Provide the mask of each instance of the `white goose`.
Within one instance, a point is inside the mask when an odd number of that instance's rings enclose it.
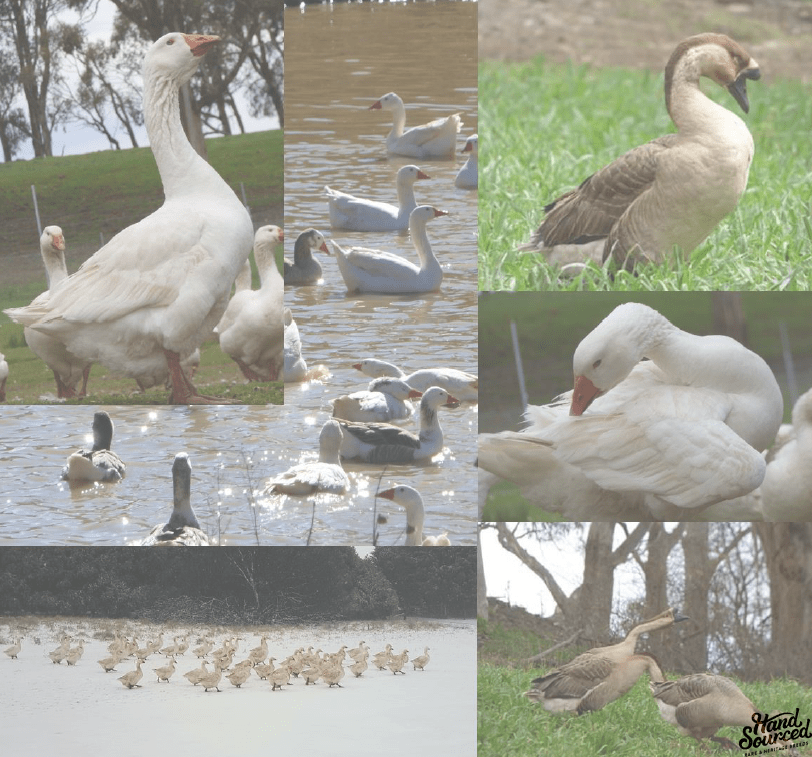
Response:
[[[439,386],[460,400],[467,401],[476,401],[478,397],[478,376],[455,369],[447,368],[420,369],[408,374],[391,363],[373,358],[367,358],[351,365],[352,367],[373,378],[385,376],[390,376],[399,378],[415,389],[424,392],[431,386]]]
[[[393,119],[393,126],[386,138],[387,152],[414,158],[449,158],[453,153],[456,142],[456,135],[460,131],[462,122],[458,113],[404,130],[406,117],[403,101],[397,94],[389,92],[369,107],[370,110],[379,109],[391,111]]]
[[[420,403],[420,432],[416,434],[391,424],[338,421],[344,433],[340,450],[342,456],[349,459],[358,459],[373,464],[396,463],[407,464],[419,460],[429,460],[443,449],[443,433],[439,423],[437,412],[440,407],[457,408],[460,402],[440,387],[431,387],[424,393]]]
[[[286,286],[293,285],[309,285],[316,284],[322,277],[322,268],[319,262],[313,258],[312,251],[316,250],[331,255],[321,232],[311,228],[304,231],[297,238],[294,245],[294,261],[284,260],[284,282]]]
[[[14,644],[4,650],[4,654],[5,654],[11,659],[17,659],[18,655],[21,650],[21,637],[16,637]]]
[[[417,399],[423,396],[421,392],[411,388],[405,381],[391,377],[382,377],[371,380],[367,391],[361,391],[339,397],[333,400],[333,417],[351,421],[376,422],[386,422],[407,419],[415,409],[409,399]]]
[[[85,360],[100,362],[114,371],[155,384],[169,373],[172,386],[171,403],[208,403],[220,401],[200,395],[182,371],[180,362],[202,344],[224,313],[232,283],[251,250],[253,231],[250,215],[231,189],[210,165],[197,154],[182,130],[179,108],[179,88],[193,76],[204,54],[218,41],[219,37],[168,33],[152,44],[144,60],[144,119],[164,189],[165,203],[150,216],[120,232],[83,264],[79,270],[50,292],[46,302],[9,311],[9,315],[19,322],[60,339],[72,353]]]
[[[74,482],[89,481],[114,482],[121,480],[126,472],[126,466],[118,456],[110,450],[114,428],[112,420],[106,411],[97,411],[94,415],[92,427],[93,437],[93,447],[89,450],[80,450],[70,455],[62,472],[62,479]]]
[[[307,365],[302,355],[302,346],[298,328],[289,308],[284,308],[284,357],[283,376],[285,382],[290,383],[304,381],[307,377]]]
[[[376,496],[389,499],[405,508],[407,517],[407,525],[405,546],[450,546],[451,544],[446,532],[438,536],[423,536],[424,512],[424,507],[422,498],[418,491],[409,485],[399,485],[392,488],[379,492]]]
[[[252,272],[250,260],[246,259],[235,280],[234,285],[234,293],[229,301],[225,311],[214,331],[218,336],[229,328],[234,322],[245,301],[249,295],[252,285]]]
[[[416,207],[411,213],[409,223],[410,235],[420,262],[420,267],[405,258],[388,252],[360,247],[341,248],[335,241],[331,242],[335,251],[339,269],[349,292],[386,293],[416,293],[436,291],[441,287],[443,271],[431,248],[426,231],[426,224],[435,217],[447,215],[446,211],[439,210],[429,205]]]
[[[340,228],[355,231],[379,231],[404,230],[408,228],[410,213],[417,206],[413,187],[415,180],[431,178],[416,166],[408,165],[397,170],[396,183],[398,202],[397,206],[386,203],[360,198],[325,186],[328,201],[331,224],[334,228]]]
[[[0,351],[0,402],[4,402],[6,399],[6,385],[9,374],[9,367],[4,355]]]
[[[757,62],[736,42],[723,34],[699,34],[683,40],[672,53],[665,70],[665,105],[678,131],[634,148],[582,182],[578,188],[565,193],[544,207],[546,217],[528,242],[518,250],[542,253],[552,265],[579,265],[591,259],[598,264],[612,256],[617,264],[631,269],[638,261],[659,263],[678,246],[686,256],[704,240],[724,217],[734,210],[746,186],[754,149],[753,138],[741,118],[708,98],[698,86],[703,75],[729,91],[746,114],[749,109],[745,81],[761,78]]]
[[[757,355],[726,336],[696,336],[680,330],[652,308],[633,302],[617,306],[577,347],[573,361],[575,383],[569,411],[562,403],[528,409],[529,427],[521,433],[481,434],[479,438],[479,466],[520,486],[528,499],[547,509],[562,512],[577,520],[613,520],[618,514],[639,516],[648,512],[656,519],[695,520],[706,506],[746,494],[761,484],[767,466],[760,452],[772,443],[784,412],[781,392],[768,365]]]
[[[235,361],[248,381],[265,381],[276,380],[283,362],[284,337],[283,314],[284,283],[278,269],[274,253],[275,246],[284,239],[282,229],[272,224],[257,229],[254,242],[254,253],[261,283],[260,289],[246,291],[241,297],[242,304],[233,322],[220,332],[220,348]]]
[[[155,526],[147,537],[141,542],[141,546],[209,546],[208,536],[201,529],[190,501],[191,477],[191,466],[187,453],[178,453],[174,460],[172,469],[173,481],[173,509],[170,519],[166,524]]]
[[[53,373],[59,398],[85,397],[91,363],[80,359],[70,352],[60,340],[27,326],[23,331],[27,345],[36,356],[43,360]],[[34,300],[32,305],[47,301],[50,290],[57,286],[68,277],[65,255],[65,239],[62,230],[58,225],[44,227],[40,240],[40,251],[46,270],[49,289]],[[77,393],[76,388],[81,379],[82,389]]]
[[[457,174],[455,178],[455,187],[463,189],[476,189],[478,186],[478,135],[475,134],[467,138],[466,143],[461,152],[470,154],[466,162]]]
[[[267,482],[264,492],[268,494],[281,493],[302,496],[322,492],[343,494],[349,486],[349,480],[340,463],[339,452],[343,435],[338,422],[331,420],[325,423],[320,433],[319,442],[319,461],[297,465]]]

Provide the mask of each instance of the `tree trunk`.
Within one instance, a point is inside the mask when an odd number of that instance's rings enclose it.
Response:
[[[680,644],[684,666],[691,670],[699,672],[707,669],[707,632],[709,628],[708,601],[711,581],[716,567],[709,559],[709,523],[693,522],[686,524],[685,535],[682,542],[685,564],[685,602],[684,613],[690,618],[688,630],[695,629],[694,633],[685,634]]]
[[[747,342],[747,335],[746,324],[740,292],[712,292],[711,297],[714,333],[727,335],[746,346]]]

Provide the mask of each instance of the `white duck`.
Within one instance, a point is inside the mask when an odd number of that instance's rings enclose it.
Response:
[[[89,481],[114,482],[121,480],[126,472],[126,466],[118,456],[110,450],[114,428],[112,420],[106,411],[96,411],[94,415],[92,427],[93,439],[93,447],[89,450],[80,450],[70,455],[62,472],[62,479],[74,482]]]
[[[289,308],[284,308],[284,381],[289,383],[305,381],[307,375],[307,365],[302,355],[302,345],[297,325]]]
[[[284,265],[284,285],[311,285],[317,283],[322,277],[322,268],[319,262],[313,258],[312,251],[317,250],[331,255],[321,232],[311,228],[304,231],[297,238],[294,245],[294,259],[292,263],[285,258]]]
[[[233,322],[220,335],[219,341],[221,349],[235,361],[248,381],[265,381],[276,380],[283,362],[284,335],[283,316],[284,283],[278,269],[274,253],[275,245],[283,240],[283,231],[278,226],[268,225],[257,229],[254,244],[254,254],[261,281],[260,289],[246,291],[242,297],[242,304]]]
[[[250,260],[246,259],[235,280],[234,285],[234,292],[220,321],[214,331],[218,336],[230,327],[234,322],[236,318],[251,290],[252,284],[252,272]]]
[[[383,422],[407,419],[415,409],[409,400],[422,397],[422,392],[412,389],[405,381],[391,377],[380,377],[370,382],[368,391],[361,391],[338,397],[333,402],[333,417],[352,421]]]
[[[460,402],[440,387],[431,387],[423,395],[420,405],[420,433],[416,434],[397,426],[385,423],[370,423],[339,421],[344,434],[341,445],[340,452],[343,457],[376,464],[393,463],[407,464],[419,460],[428,460],[441,451],[443,447],[443,433],[439,423],[437,412],[439,407],[456,408]]]
[[[403,257],[383,251],[359,247],[351,247],[345,250],[332,240],[340,271],[349,292],[386,293],[416,293],[436,291],[441,287],[443,271],[431,248],[426,231],[426,224],[435,217],[447,215],[446,211],[439,210],[429,205],[416,207],[411,213],[409,223],[410,235],[420,262],[420,267]]]
[[[152,44],[144,60],[144,119],[165,192],[164,205],[150,216],[120,232],[83,264],[77,272],[50,291],[46,302],[8,311],[14,320],[60,339],[72,353],[84,360],[100,362],[110,369],[155,384],[169,373],[172,385],[171,401],[177,403],[210,403],[218,400],[201,396],[182,371],[180,362],[202,344],[224,313],[231,285],[251,250],[253,231],[250,216],[235,194],[211,166],[196,153],[182,130],[179,108],[179,88],[193,76],[204,54],[218,41],[219,37],[168,33]]]
[[[6,399],[6,385],[9,374],[9,367],[4,355],[0,351],[0,402],[4,402]]]
[[[529,427],[521,433],[481,434],[479,438],[479,467],[518,484],[528,498],[543,508],[564,513],[576,520],[613,520],[617,516],[651,514],[657,519],[695,520],[707,506],[746,494],[761,484],[767,466],[760,452],[772,442],[784,412],[781,392],[768,365],[757,355],[726,336],[696,336],[680,330],[652,308],[631,301],[616,308],[577,347],[573,361],[575,380],[569,412],[562,403],[528,409]]]
[[[59,398],[72,398],[85,396],[91,363],[77,357],[69,351],[60,340],[27,326],[23,331],[27,345],[53,372]],[[58,225],[46,226],[40,238],[40,251],[46,270],[49,289],[34,300],[32,306],[46,300],[50,290],[57,286],[68,277],[65,255],[65,239],[62,230]],[[82,389],[77,393],[76,388],[79,380],[82,380]]]
[[[343,435],[338,422],[331,420],[325,423],[320,433],[319,442],[319,462],[304,463],[293,467],[267,482],[264,492],[268,494],[283,493],[300,496],[323,492],[343,494],[349,486],[349,480],[340,463],[339,452]]]
[[[386,139],[387,152],[414,158],[449,158],[453,153],[456,142],[456,135],[460,130],[462,122],[458,113],[404,130],[406,117],[403,101],[397,94],[390,92],[371,105],[369,109],[382,109],[392,112],[393,126]]]
[[[478,376],[451,368],[420,369],[409,374],[391,363],[373,358],[366,358],[351,366],[370,377],[390,376],[399,378],[415,389],[424,392],[431,386],[439,386],[460,400],[469,401],[476,401],[478,397]]]
[[[187,453],[178,453],[174,460],[172,469],[173,481],[173,510],[169,521],[165,524],[155,526],[147,537],[141,542],[141,546],[209,546],[209,540],[206,533],[202,531],[193,509],[190,501],[191,479],[191,466]]]
[[[408,228],[410,214],[417,205],[414,194],[413,185],[416,180],[431,178],[415,165],[402,166],[397,172],[396,182],[398,205],[363,199],[325,186],[328,201],[331,224],[334,228],[339,228],[357,231],[379,231],[404,230]]]
[[[455,187],[463,189],[474,189],[478,187],[478,135],[475,134],[467,138],[466,143],[461,152],[470,154],[466,162],[457,174],[455,178]]]
[[[451,544],[446,533],[436,536],[423,536],[424,512],[424,506],[422,498],[418,491],[409,485],[399,485],[392,488],[379,492],[376,496],[389,499],[405,508],[407,519],[406,539],[405,546],[450,546]]]

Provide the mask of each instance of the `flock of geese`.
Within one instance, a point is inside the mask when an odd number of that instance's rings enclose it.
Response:
[[[737,748],[728,739],[714,736],[724,726],[754,726],[753,714],[761,712],[731,679],[724,676],[706,673],[685,676],[675,680],[667,680],[654,657],[635,653],[636,643],[641,634],[667,628],[688,619],[671,608],[655,617],[634,627],[622,642],[610,646],[594,648],[576,657],[568,663],[533,680],[530,688],[524,695],[531,701],[540,704],[551,713],[574,712],[580,715],[601,709],[626,694],[643,674],[649,673],[650,690],[662,717],[683,735],[693,737],[701,746],[706,738],[730,748]],[[781,744],[791,754],[797,754],[789,740],[781,740],[775,731],[760,732],[765,744]]]
[[[341,681],[347,672],[359,679],[371,667],[381,671],[405,674],[404,667],[411,662],[414,671],[423,671],[430,661],[429,648],[425,647],[423,653],[410,660],[408,649],[396,655],[392,645],[387,643],[385,649],[371,656],[369,646],[362,639],[357,647],[350,649],[345,645],[332,654],[319,649],[301,647],[275,665],[277,658],[270,655],[267,636],[262,635],[258,646],[248,651],[244,659],[239,662],[233,660],[239,652],[239,637],[226,638],[217,649],[209,636],[204,636],[191,652],[200,661],[200,665],[182,674],[194,686],[200,686],[204,692],[221,691],[219,687],[223,677],[238,689],[250,679],[252,671],[262,680],[270,683],[274,692],[286,685],[293,685],[290,678],[302,680],[308,685],[316,685],[319,679],[331,687],[343,688]],[[136,638],[129,639],[116,633],[115,638],[108,646],[109,655],[97,661],[105,673],[116,671],[117,666],[134,658],[136,666],[117,679],[128,689],[140,687],[144,672],[141,667],[153,655],[163,655],[168,662],[152,669],[158,683],[170,681],[177,669],[177,660],[185,655],[190,646],[188,636],[176,636],[171,644],[164,646],[162,633],[154,640],[140,647]],[[53,664],[60,664],[64,660],[68,666],[76,666],[84,654],[84,640],[72,647],[69,635],[63,635],[57,648],[48,653]],[[17,659],[22,649],[22,637],[3,652],[12,660]]]

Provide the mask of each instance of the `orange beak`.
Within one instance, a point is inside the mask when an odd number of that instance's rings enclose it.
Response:
[[[394,495],[395,489],[391,488],[382,492],[378,492],[376,496],[386,498],[392,500],[394,499]]]
[[[205,55],[216,43],[220,41],[220,37],[215,35],[190,35],[184,34],[184,39],[189,46],[194,56],[199,57]]]
[[[581,416],[595,398],[599,396],[602,392],[587,378],[583,376],[577,376],[575,379],[571,404],[570,415],[575,416]]]
[[[369,109],[382,109],[382,107],[380,101],[377,101],[377,102],[370,106]]]

